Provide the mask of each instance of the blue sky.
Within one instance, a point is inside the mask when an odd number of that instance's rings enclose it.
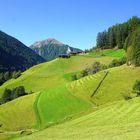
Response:
[[[25,44],[29,46],[36,41],[45,39],[50,38],[55,38],[60,41],[71,46],[80,48],[82,49],[89,48],[95,45],[96,41],[96,36],[98,32],[102,31],[112,25],[118,23],[125,21],[133,16],[140,16],[140,0],[0,0],[0,30],[1,30],[17,38]]]

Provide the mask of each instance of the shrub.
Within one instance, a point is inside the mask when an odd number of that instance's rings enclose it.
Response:
[[[117,59],[111,60],[113,61],[109,64],[108,68],[109,66],[110,68],[120,66],[126,63],[126,58],[124,56],[123,58]]]
[[[108,66],[100,63],[101,62],[97,62],[93,63],[93,65],[89,68],[87,68],[80,72],[82,73],[80,74],[82,78],[83,77],[84,77],[91,74],[94,74],[102,70],[104,70],[108,68]]]
[[[126,63],[126,57],[123,57],[118,60],[119,61],[119,65],[122,65]]]
[[[0,73],[0,85],[2,85],[4,81],[4,74],[2,73]]]
[[[10,73],[7,71],[8,72],[4,73],[4,77],[5,81],[9,80],[10,78]]]
[[[5,89],[3,94],[2,97],[2,102],[5,103],[12,100],[12,93],[10,89]]]
[[[134,85],[133,86],[133,90],[136,94],[137,92],[137,96],[140,96],[140,80],[136,80]]]
[[[81,73],[81,77],[84,77],[88,75],[88,69],[84,69],[86,70],[82,70]]]
[[[21,72],[21,71],[16,72],[15,70],[12,74],[12,78],[17,79],[19,76],[20,78]]]
[[[25,90],[23,86],[18,86],[20,87],[17,87],[11,90],[9,89],[5,89],[4,93],[3,94],[1,99],[0,100],[0,104],[2,104],[10,101],[21,96],[27,95],[27,92],[26,94]]]
[[[119,63],[117,59],[116,59],[112,60],[112,61],[109,65],[109,67],[114,67],[119,66]]]
[[[94,74],[101,70],[102,68],[102,64],[101,66],[100,62],[96,62],[91,66],[93,67],[89,68],[89,74]]]
[[[17,87],[12,90],[13,96],[13,98],[17,98],[21,96],[27,95],[26,91],[25,93],[25,88],[22,86],[18,86],[20,87]]]
[[[73,81],[77,80],[77,75],[75,74],[74,73],[71,77],[72,82]]]
[[[133,98],[129,95],[124,95],[124,99],[127,100],[129,100]]]
[[[0,73],[0,85],[1,85],[5,82],[12,78],[16,79],[17,78],[21,75],[21,71],[20,70],[18,71],[10,72],[8,71],[4,73]]]

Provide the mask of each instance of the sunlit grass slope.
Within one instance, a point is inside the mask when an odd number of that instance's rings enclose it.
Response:
[[[33,109],[35,99],[38,93],[34,93],[36,94],[29,95],[22,97],[21,97],[10,102],[2,105],[0,107],[0,123],[2,126],[1,125],[0,130],[5,131],[12,131],[28,129],[33,127],[36,123],[36,117],[34,111],[34,107]]]
[[[75,115],[79,114],[79,113],[87,111],[92,108],[92,104],[81,99],[77,97],[70,93],[64,85],[58,87],[47,91],[42,92],[40,96],[36,107],[34,108],[38,110],[39,117],[38,119],[38,123],[37,125],[41,127],[45,127],[51,125],[55,123],[59,123],[70,119]]]
[[[107,49],[98,51],[94,50],[94,51],[89,53],[89,56],[97,57],[101,56],[105,56],[112,57],[120,58],[124,56],[125,56],[125,50],[123,49]]]
[[[98,73],[93,75],[90,75],[75,81],[68,84],[67,83],[67,87],[71,93],[72,92],[75,95],[86,101],[90,102],[92,101],[91,98],[92,100],[91,96],[96,89],[99,84],[105,75],[106,73],[106,71],[102,71]]]
[[[102,107],[98,110],[92,113],[83,116],[74,120],[58,125],[51,127],[33,134],[34,135],[26,136],[19,139],[24,140],[32,140],[30,139],[39,140],[47,140],[45,139],[54,140],[94,140],[138,140],[140,136],[139,132],[140,128],[140,97],[139,99],[138,97],[128,101],[118,101],[111,104],[107,106]]]
[[[136,79],[140,79],[140,68],[138,67],[135,68],[124,65],[119,67],[112,68],[80,79],[72,82],[70,79],[71,74],[75,73],[79,73],[81,70],[90,65],[95,61],[99,61],[107,65],[115,57],[102,57],[96,58],[84,56],[75,56],[68,59],[57,59],[53,61],[45,63],[35,66],[23,73],[21,77],[15,80],[11,80],[7,82],[2,86],[1,85],[0,90],[1,94],[5,87],[12,88],[20,85],[24,85],[27,91],[40,91],[39,93],[26,96],[15,100],[4,105],[0,106],[0,123],[4,124],[2,127],[3,130],[20,130],[34,128],[45,128],[49,125],[51,127],[24,138],[29,139],[73,139],[104,139],[108,140],[113,139],[123,139],[132,138],[133,135],[135,139],[139,136],[137,129],[140,129],[140,121],[138,117],[139,116],[140,108],[138,107],[140,104],[140,98],[135,98],[132,100],[124,101],[124,95],[131,95],[133,98],[132,87]],[[107,70],[109,72],[93,97],[92,95],[106,74]],[[73,120],[74,118],[79,116],[79,112],[82,117],[77,119]],[[89,112],[94,111],[91,114],[85,115],[89,110]],[[16,118],[17,116],[17,121],[12,121]],[[8,112],[6,117],[6,112]],[[61,125],[60,123],[65,123]],[[55,124],[54,126],[51,124]],[[73,119],[70,121],[68,120]]]
[[[40,97],[39,99],[39,103],[37,100],[37,105],[42,112],[39,113],[43,113],[41,120],[43,120],[46,122],[45,125],[51,122],[57,122],[65,119],[70,116],[85,110],[91,107],[90,103],[82,99],[78,99],[80,98],[76,95],[74,93],[73,95],[68,93],[70,92],[74,92],[69,90],[70,89],[65,87],[67,82],[68,83],[72,81],[66,77],[69,76],[70,78],[71,73],[77,71],[79,71],[91,64],[95,61],[100,61],[104,63],[108,63],[112,60],[110,58],[102,59],[104,58],[99,59],[87,58],[83,56],[75,56],[68,59],[57,59],[53,61],[45,63],[35,66],[28,70],[23,73],[21,77],[15,80],[10,80],[0,87],[0,93],[2,93],[5,88],[12,88],[21,85],[25,86],[26,91],[40,91],[42,92]],[[33,109],[33,105],[35,100],[36,95],[33,94],[28,96],[22,97],[13,101],[0,106],[0,124],[2,124],[1,130],[17,130],[32,127],[35,122],[35,116],[33,113],[35,106]],[[48,113],[50,113],[51,117],[53,113],[52,121],[51,119],[46,117],[47,112]],[[49,108],[53,111],[49,112]],[[65,109],[60,109],[63,107]],[[46,106],[49,106],[49,107],[46,108]],[[64,86],[59,86],[62,85]],[[51,103],[53,102],[54,104]],[[72,108],[74,109],[69,109]]]
[[[133,86],[136,80],[140,79],[140,67],[132,68],[134,67],[129,67],[125,65],[122,65],[124,66],[117,67],[110,69],[108,75],[100,87],[95,95],[92,99],[93,102],[97,105],[105,104],[106,103],[119,100],[124,99],[124,96],[128,95],[133,96],[132,89]]]
[[[125,65],[121,66],[112,68],[104,71],[102,71],[96,74],[88,76],[76,81],[72,82],[69,84],[68,85],[68,89],[77,96],[81,97],[83,100],[87,100],[92,102],[93,104],[97,106],[111,102],[112,102],[124,99],[124,96],[130,95],[128,96],[134,96],[134,94],[132,92],[132,88],[134,84],[137,79],[140,79],[140,67],[135,67],[137,68],[131,67],[129,67]],[[102,83],[93,97],[91,98],[92,95],[101,81],[105,75],[108,70],[108,74]]]
[[[73,119],[71,118],[82,112],[85,112],[92,109],[92,108],[96,106],[92,103],[91,96],[98,85],[105,75],[107,73],[104,71],[101,72],[96,74],[88,76],[79,80],[74,81],[70,83],[59,86],[49,90],[46,90],[40,93],[38,100],[38,102],[35,107],[35,110],[36,108],[39,115],[38,118],[38,127],[40,124],[40,128],[41,127],[64,121],[69,119]]]
[[[47,138],[52,139],[75,139],[76,137],[79,139],[94,139],[92,138],[99,139],[103,139],[105,135],[106,139],[112,139],[112,137],[119,139],[120,138],[125,138],[129,137],[131,131],[138,136],[138,131],[132,130],[136,127],[140,128],[140,121],[139,117],[140,109],[138,106],[140,105],[140,98],[135,98],[132,100],[124,101],[124,95],[130,94],[133,98],[132,87],[136,79],[140,79],[140,67],[134,68],[123,65],[123,66],[118,67],[107,70],[110,71],[97,91],[97,93],[91,98],[93,92],[103,77],[104,77],[105,73],[104,71],[98,73],[94,75],[88,76],[79,80],[75,81],[71,83],[68,83],[66,87],[62,86],[58,87],[47,92],[41,94],[37,107],[39,110],[42,123],[45,126],[49,124],[54,123],[60,122],[64,120],[69,120],[72,116],[72,114],[76,115],[76,113],[81,113],[79,112],[93,108],[93,113],[85,116],[82,113],[83,117],[75,120],[76,121],[71,121],[72,123],[65,124],[67,125],[54,126],[39,133],[34,133],[32,138],[34,138],[34,135],[39,139],[43,139]],[[138,126],[134,125],[138,122]],[[78,97],[78,99],[73,97],[73,96]],[[128,132],[124,135],[123,134],[124,132]],[[104,134],[100,134],[100,130],[102,133]],[[92,101],[93,105],[90,104]],[[58,132],[59,128],[61,130]],[[132,129],[129,129],[130,126]],[[61,134],[64,133],[64,135]]]
[[[5,83],[4,85],[0,86],[0,93],[3,93],[4,89],[7,88],[13,88],[17,86],[23,85],[28,92],[32,91],[35,92],[40,91],[46,89],[53,88],[59,85],[64,83],[69,82],[68,77],[65,77],[66,74],[82,70],[83,69],[94,63],[96,61],[98,61],[105,64],[108,64],[113,58],[108,57],[98,58],[91,58],[83,56],[75,56],[68,59],[56,59],[50,62],[43,63],[35,66],[24,72],[19,78],[15,80],[13,79]]]

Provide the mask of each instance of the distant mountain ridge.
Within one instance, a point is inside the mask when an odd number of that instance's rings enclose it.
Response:
[[[70,47],[70,46],[60,42],[60,41],[57,40],[53,38],[51,38],[44,40],[35,42],[34,44],[29,47],[32,49],[38,54],[48,61],[52,60],[56,58],[61,54],[66,54],[68,49],[68,47],[71,51],[78,52],[80,51],[81,52],[83,51],[77,48]]]
[[[1,31],[0,32],[0,72],[6,71],[21,70],[25,70],[30,67],[34,65],[38,64],[45,61],[42,57],[37,54],[32,50],[21,42],[15,38]]]
[[[51,38],[44,40],[35,42],[33,45],[35,48],[39,48],[43,46],[44,45],[54,44],[59,45],[64,45],[64,44],[60,42],[55,39]]]

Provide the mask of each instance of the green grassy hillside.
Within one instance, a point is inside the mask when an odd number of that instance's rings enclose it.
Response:
[[[4,104],[0,106],[0,123],[2,126],[1,125],[0,130],[5,131],[13,131],[27,129],[31,128],[35,125],[36,121],[36,118],[33,107],[34,106],[34,102],[38,93],[34,93],[36,94],[29,95],[16,99],[11,102]]]
[[[93,102],[97,105],[101,105],[106,103],[115,101],[119,100],[124,99],[124,96],[128,95],[133,96],[132,89],[132,88],[134,84],[137,79],[140,79],[140,67],[132,68],[134,67],[129,67],[125,65],[122,66],[113,68],[109,70],[109,74],[108,75],[100,87],[96,94],[92,99]]]
[[[52,89],[41,92],[36,99],[38,104],[34,104],[34,108],[38,114],[36,114],[37,119],[36,128],[40,128],[45,127],[50,125],[64,122],[69,120],[81,113],[81,115],[86,118],[81,122],[85,123],[80,125],[80,130],[75,126],[78,124],[76,123],[74,128],[79,130],[75,133],[71,130],[69,135],[71,135],[73,140],[76,136],[74,135],[78,135],[80,140],[83,136],[83,140],[85,137],[85,135],[80,136],[81,129],[88,125],[88,129],[90,132],[97,129],[98,135],[101,128],[103,132],[106,133],[105,129],[106,130],[111,131],[110,135],[105,134],[107,138],[111,137],[111,133],[113,133],[115,138],[119,134],[116,134],[124,131],[118,131],[122,126],[125,132],[127,126],[131,125],[131,121],[137,122],[132,118],[127,118],[127,115],[130,116],[129,114],[126,115],[126,113],[134,113],[136,120],[139,113],[137,107],[139,104],[139,97],[129,101],[124,101],[124,95],[130,94],[133,98],[132,88],[134,81],[139,78],[140,68],[133,68],[123,65],[124,66],[108,69],[109,73],[103,82],[95,95],[91,99],[91,96],[94,91],[104,76],[106,72],[102,71],[94,75],[88,76],[76,81],[66,84],[66,86],[62,85]],[[33,138],[37,134],[41,139],[43,133],[44,137],[44,140],[47,136],[42,132],[46,133],[49,132],[50,137],[47,138],[52,139],[52,135],[51,131],[54,132],[55,138],[59,134],[55,130],[53,125],[52,128],[47,129],[43,131],[33,134]],[[88,119],[84,116],[84,112],[93,110],[92,115],[89,115]],[[111,116],[115,107],[116,112],[120,113],[121,117],[114,114],[115,117]],[[60,131],[64,126],[64,130],[69,130],[68,126],[63,125],[60,127]],[[133,107],[133,111],[130,111],[129,107],[131,104]],[[116,124],[111,126],[111,123],[114,124],[118,118],[118,121]],[[68,137],[67,134],[64,137],[65,140]],[[91,121],[86,124],[86,120]],[[124,125],[121,121],[125,121]],[[70,128],[74,126],[70,124]],[[115,127],[114,131],[111,129]],[[109,88],[111,91],[106,90]],[[113,85],[109,85],[113,82]],[[97,119],[95,116],[97,113]],[[128,79],[129,75],[131,77]],[[96,134],[96,137],[99,138]],[[60,133],[61,136],[61,131]]]
[[[70,78],[73,73],[79,73],[83,69],[94,62],[99,61],[107,65],[114,57],[103,56],[101,57],[76,56],[69,59],[57,59],[53,61],[35,66],[23,73],[21,77],[15,80],[10,80],[0,87],[0,92],[6,87],[12,88],[18,85],[24,85],[27,91],[39,91],[39,92],[14,100],[1,106],[0,107],[0,124],[3,124],[0,129],[4,132],[0,134],[0,139],[6,139],[9,137],[20,137],[18,139],[33,139],[37,140],[54,139],[67,139],[71,140],[78,139],[89,139],[122,140],[132,140],[130,139],[136,140],[139,138],[140,118],[139,120],[140,110],[140,98],[135,96],[132,92],[132,87],[135,81],[140,78],[140,67],[129,67],[125,65],[98,72],[94,75],[90,75],[75,81],[71,81]],[[29,136],[21,137],[28,134],[28,133],[21,134],[22,131],[36,131],[37,129],[41,129]],[[127,101],[123,99],[128,95],[134,98]],[[12,132],[7,132],[9,130]]]
[[[106,73],[106,71],[102,71],[98,73],[93,75],[90,75],[75,81],[68,84],[67,83],[67,88],[68,88],[70,92],[84,100],[90,102],[92,101],[91,98],[92,100],[91,96],[96,89],[98,85],[105,75]]]
[[[133,84],[136,79],[139,79],[140,68],[133,68],[123,65],[124,66],[108,69],[109,73],[103,82],[95,95],[91,98],[92,93],[96,88],[96,87],[105,74],[104,72],[100,72],[94,75],[89,76],[73,82],[68,84],[67,85],[67,89],[74,95],[78,97],[87,103],[88,101],[94,103],[92,106],[93,108],[93,112],[87,115],[81,114],[84,117],[78,118],[65,124],[53,126],[45,130],[35,133],[28,137],[24,137],[27,139],[32,139],[36,137],[41,140],[46,138],[51,139],[80,139],[84,139],[88,136],[88,139],[113,139],[111,138],[118,139],[125,139],[134,137],[134,140],[139,136],[137,129],[140,128],[139,109],[140,102],[140,98],[135,98],[131,100],[127,101],[124,100],[124,95],[128,95],[128,94],[133,96],[132,89]],[[68,102],[67,98],[63,95],[64,100],[59,99],[63,93],[67,92],[61,87],[54,89],[46,94],[42,94],[42,97],[40,105],[41,110],[43,118],[44,122],[43,124],[57,120],[63,119],[63,115],[61,113],[63,112],[68,113],[72,110],[65,112],[63,106],[65,101],[67,101],[65,104],[69,103]],[[78,112],[82,107],[78,105]],[[64,111],[61,112],[59,109],[59,106]],[[114,85],[110,85],[113,81]],[[58,106],[54,106],[55,102]],[[46,115],[50,114],[50,118]],[[53,97],[49,98],[50,94]],[[75,104],[74,100],[71,101]],[[51,102],[47,102],[48,99]],[[46,108],[42,107],[46,105]],[[71,103],[72,107],[74,105]],[[111,91],[107,90],[111,89]],[[57,95],[59,95],[57,99]],[[65,107],[68,108],[69,106]],[[101,130],[101,135],[100,133]],[[77,100],[76,103],[77,104]]]
[[[13,88],[18,86],[23,85],[27,91],[27,92],[34,91],[32,92],[37,92],[42,90],[52,88],[65,83],[69,82],[68,78],[65,78],[65,74],[68,74],[74,72],[79,71],[89,66],[95,62],[96,61],[103,62],[101,63],[108,64],[113,58],[108,57],[96,58],[90,58],[83,56],[75,56],[68,59],[56,59],[50,62],[48,62],[37,65],[26,71],[17,79],[14,79],[10,80],[0,87],[0,93],[3,93],[4,89],[7,88]],[[51,83],[50,81],[51,79]]]
[[[57,87],[47,91],[42,92],[38,100],[38,102],[36,106],[35,105],[35,109],[37,113],[38,115],[39,113],[37,126],[41,127],[45,127],[50,125],[62,122],[70,119],[74,116],[82,112],[88,111],[88,110],[92,108],[92,104],[83,100],[82,100],[70,93],[66,87],[62,85],[62,86]]]
[[[139,136],[140,122],[140,98],[134,98],[134,99],[127,101],[119,101],[104,107],[102,107],[98,110],[92,113],[88,114],[76,119],[63,124],[54,126],[45,130],[37,132],[32,135],[21,138],[21,140],[32,140],[30,139],[39,140],[47,140],[45,139],[54,140],[83,140],[93,140],[91,139],[98,140],[138,140],[140,135]]]
[[[107,49],[98,51],[94,50],[94,51],[89,53],[89,56],[98,57],[96,56],[100,57],[98,56],[104,56],[113,57],[120,58],[124,56],[125,56],[125,50],[123,49]]]
[[[51,123],[57,123],[60,121],[64,121],[70,118],[79,113],[91,108],[91,103],[84,100],[73,94],[71,90],[66,87],[66,83],[71,83],[70,77],[72,73],[82,70],[96,61],[100,61],[100,62],[108,64],[113,58],[102,58],[96,59],[92,58],[88,58],[84,56],[75,56],[68,59],[57,59],[53,61],[37,65],[26,71],[18,79],[14,79],[10,80],[0,87],[0,93],[2,93],[5,88],[13,88],[20,85],[24,85],[27,92],[34,91],[34,92],[41,91],[41,96],[38,98],[37,94],[33,94],[28,96],[22,97],[0,106],[0,123],[2,126],[0,130],[5,131],[13,131],[26,129],[34,127],[37,128],[41,125],[41,126],[45,126]],[[41,117],[42,124],[41,122],[39,125],[39,121],[37,113],[38,110]],[[46,115],[49,115],[53,118],[50,118]],[[61,96],[63,98],[60,98],[60,94]],[[36,96],[36,101],[35,99]]]

